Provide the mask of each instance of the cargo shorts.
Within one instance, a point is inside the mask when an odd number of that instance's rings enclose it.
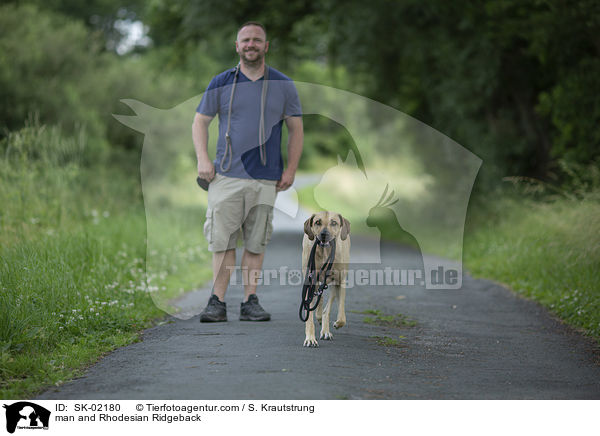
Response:
[[[272,235],[273,207],[276,197],[276,181],[272,180],[245,179],[229,177],[216,173],[214,178],[209,185],[208,194],[208,205],[204,227],[204,234],[208,242],[208,249],[212,252],[219,252],[236,248],[238,239],[243,238],[245,249],[253,253],[263,253]]]

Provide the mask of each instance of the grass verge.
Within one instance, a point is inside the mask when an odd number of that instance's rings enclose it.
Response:
[[[557,199],[551,202],[542,202],[522,198],[517,200],[505,198],[500,200],[486,213],[487,219],[479,216],[468,222],[465,233],[464,262],[470,273],[477,277],[487,278],[500,282],[519,294],[539,302],[567,323],[600,342],[600,275],[598,268],[600,264],[600,204],[594,200]]]
[[[9,135],[0,145],[0,225],[0,399],[26,398],[51,385],[58,385],[79,374],[87,366],[111,350],[138,340],[140,331],[160,321],[164,314],[154,303],[155,294],[173,295],[181,288],[190,288],[203,282],[209,267],[204,240],[195,227],[202,210],[175,210],[157,223],[166,243],[156,245],[154,255],[159,269],[150,273],[146,269],[146,222],[137,174],[127,175],[123,168],[127,162],[119,161],[112,169],[107,159],[101,164],[86,164],[86,137],[66,138],[57,129],[34,126]]]

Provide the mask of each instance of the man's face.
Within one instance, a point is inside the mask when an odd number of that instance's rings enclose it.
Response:
[[[261,62],[268,50],[268,41],[266,41],[266,35],[260,26],[250,25],[244,27],[239,31],[236,42],[236,51],[240,56],[241,60],[245,63],[250,64],[256,64]]]

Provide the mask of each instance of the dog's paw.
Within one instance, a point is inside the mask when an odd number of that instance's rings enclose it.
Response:
[[[318,343],[315,337],[311,338],[306,338],[303,345],[305,347],[318,347]]]
[[[346,324],[346,321],[344,320],[336,320],[334,324],[333,325],[334,328],[338,329],[342,327]]]
[[[331,340],[333,339],[333,335],[329,332],[324,332],[322,331],[320,335],[320,339],[327,340]]]

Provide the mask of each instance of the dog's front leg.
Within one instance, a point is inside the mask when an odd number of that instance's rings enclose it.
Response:
[[[305,323],[305,340],[303,345],[306,347],[318,347],[318,343],[316,339],[315,332],[313,317],[313,311],[309,312],[307,321]]]
[[[332,307],[338,292],[338,285],[330,285],[331,292],[324,310],[321,329],[320,335],[320,339],[331,340],[333,336],[330,331],[330,327],[329,326],[331,309]]]
[[[323,302],[324,298],[321,298],[316,309],[316,318],[319,323],[322,324],[323,312]]]
[[[334,324],[333,323],[334,328],[338,329],[342,327],[346,324],[345,305],[346,288],[345,287],[345,280],[342,280],[339,286],[339,293],[338,297],[339,297],[338,309],[337,318]]]

